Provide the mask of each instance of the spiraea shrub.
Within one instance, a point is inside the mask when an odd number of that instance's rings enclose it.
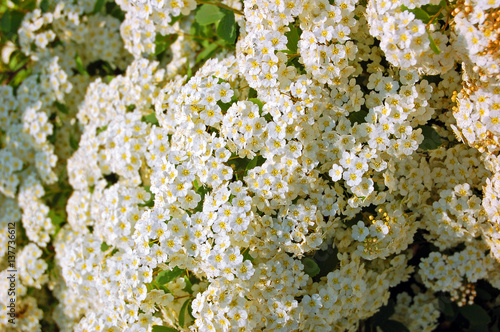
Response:
[[[0,74],[0,285],[0,330],[14,331],[425,331],[495,331],[500,315],[500,0],[425,0],[407,1],[365,0],[35,0],[9,0],[0,4],[1,53]],[[10,315],[9,278],[15,268],[15,316]],[[15,223],[15,237],[9,225]]]

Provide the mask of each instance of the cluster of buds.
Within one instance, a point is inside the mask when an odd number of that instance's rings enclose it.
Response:
[[[451,300],[457,303],[458,306],[461,307],[465,305],[470,305],[474,304],[474,300],[477,294],[476,295],[475,285],[471,283],[466,283],[461,286],[458,290],[454,290],[451,294]]]
[[[469,16],[473,11],[473,7],[471,5],[469,1],[460,0],[456,2],[455,7],[451,12],[452,16],[457,16],[458,14],[462,12],[465,16]]]
[[[371,255],[375,254],[380,251],[378,244],[379,240],[387,235],[392,235],[391,226],[391,219],[386,211],[380,206],[377,210],[378,214],[376,216],[367,213],[363,213],[363,218],[365,222],[369,223],[373,227],[368,227],[376,232],[370,231],[370,235],[367,236],[362,243],[363,248],[364,247],[363,251],[367,254]]]

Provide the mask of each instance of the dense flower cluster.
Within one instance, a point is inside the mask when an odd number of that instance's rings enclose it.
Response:
[[[475,297],[462,295],[481,279],[500,289],[500,97],[497,25],[500,2],[459,1],[454,5],[439,1],[257,0],[211,2],[219,21],[229,17],[239,34],[235,45],[213,39],[210,29],[220,31],[228,21],[200,22],[206,1],[65,1],[53,1],[25,15],[19,30],[19,48],[32,64],[32,72],[16,87],[0,86],[0,255],[5,256],[8,221],[22,224],[17,305],[23,310],[16,327],[22,331],[41,331],[41,319],[54,321],[61,331],[151,331],[156,324],[187,331],[353,331],[391,301],[394,309],[390,319],[402,323],[412,331],[430,331],[438,325],[440,298],[444,293],[460,305],[473,304]],[[0,301],[0,328],[10,328],[5,303]],[[50,300],[32,289],[57,299],[48,317],[40,308]],[[390,294],[400,283],[409,283],[411,290]],[[203,29],[208,37],[194,35]],[[433,14],[423,18],[424,9]]]

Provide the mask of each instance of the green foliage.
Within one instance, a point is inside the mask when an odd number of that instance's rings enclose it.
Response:
[[[161,271],[157,276],[154,281],[159,285],[164,285],[177,278],[185,273],[185,270],[175,267],[174,269],[170,270]]]
[[[357,112],[353,112],[349,114],[349,117],[348,117],[352,125],[353,125],[356,123],[360,124],[366,122],[365,119],[368,114],[368,111],[365,109],[361,109],[361,110]]]
[[[253,102],[254,104],[258,105],[259,109],[259,113],[262,113],[263,106],[264,106],[263,102],[256,98],[249,98],[249,101]]]
[[[259,155],[249,161],[245,168],[247,174],[248,170],[250,170],[258,166],[262,165],[265,161],[264,157],[263,157],[260,155]]]
[[[40,3],[40,8],[42,12],[43,13],[44,13],[48,12],[50,8],[49,7],[49,1],[47,0],[42,0]]]
[[[439,299],[438,305],[441,312],[444,316],[446,320],[453,321],[456,317],[458,313],[458,307],[455,303],[450,301],[449,299],[442,296]]]
[[[436,44],[433,38],[430,33],[431,32],[426,32],[428,33],[428,37],[430,42],[430,47],[433,52],[438,55],[439,54],[442,52]]]
[[[480,280],[475,285],[476,296],[474,302],[476,303],[459,307],[455,302],[451,301],[447,294],[443,293],[438,297],[439,310],[442,314],[441,319],[443,326],[447,326],[450,330],[459,331],[478,331],[498,332],[498,322],[500,322],[500,306],[496,302],[496,298],[500,295],[500,291],[484,280]]]
[[[179,314],[178,320],[181,327],[184,327],[185,322],[185,318],[188,307],[192,300],[192,298],[190,298],[186,300],[182,306],[180,311]]]
[[[320,273],[320,269],[316,262],[312,259],[308,257],[304,257],[301,261],[304,266],[304,272],[311,277],[313,277],[319,274]]]
[[[154,325],[152,328],[152,332],[180,332],[177,329],[170,327]]]
[[[469,321],[471,325],[486,325],[490,323],[491,319],[487,312],[480,306],[476,304],[471,304],[473,305],[468,305],[461,307],[459,307],[459,313],[462,315]]]
[[[53,211],[55,210],[50,210],[48,214],[49,218],[50,218],[52,223],[55,226],[59,226],[66,222],[66,217],[65,213],[57,212]]]
[[[97,0],[94,6],[92,13],[96,14],[97,13],[101,12],[102,9],[106,1],[107,0]]]
[[[419,148],[423,150],[432,150],[437,148],[442,144],[442,140],[441,138],[435,129],[430,126],[426,125],[419,127],[422,129],[422,133],[424,137],[424,139],[420,145]]]
[[[246,249],[242,249],[242,253],[243,259],[244,261],[249,260],[250,260],[252,263],[254,259],[249,252],[250,251]]]
[[[224,13],[217,6],[208,4],[203,4],[197,11],[195,17],[196,22],[201,25],[206,25],[218,22],[220,20],[224,17]]]
[[[146,115],[141,118],[141,122],[142,121],[146,123],[158,126],[159,124],[158,120],[155,113],[151,113],[147,115]]]
[[[259,155],[252,159],[246,158],[240,158],[236,155],[232,155],[232,157],[225,164],[232,167],[234,171],[234,175],[237,180],[242,180],[244,176],[246,176],[249,170],[261,165],[265,162],[265,158]]]
[[[74,151],[78,150],[79,144],[79,140],[75,137],[73,133],[70,133],[69,141],[71,149]]]
[[[384,332],[391,332],[396,331],[405,332],[409,332],[408,328],[402,323],[398,321],[392,320],[386,320],[378,325],[379,328]]]
[[[220,47],[218,44],[214,43],[212,43],[204,49],[197,55],[196,60],[196,64],[197,64],[206,59],[210,56]]]
[[[411,9],[403,5],[401,6],[401,10],[410,12],[414,14],[415,18],[419,19],[424,23],[428,25],[432,23],[436,20],[442,19],[444,17],[442,13],[443,9],[447,7],[447,0],[443,0],[437,5],[429,4]],[[430,47],[432,51],[436,54],[440,54],[441,52],[440,48],[436,44],[428,29],[426,28],[427,32],[430,43]]]
[[[234,44],[236,40],[237,35],[235,17],[234,12],[225,10],[225,14],[220,21],[217,26],[217,35],[225,41],[230,44]]]
[[[106,126],[100,127],[96,129],[96,135],[98,135],[102,132],[104,132],[107,128],[107,124]]]
[[[387,305],[381,307],[377,313],[366,321],[366,329],[375,331],[379,329],[384,332],[391,332],[395,331],[402,332],[409,332],[408,328],[400,322],[394,320],[388,319],[395,313],[394,308],[395,304],[393,300],[389,300]]]
[[[101,247],[101,251],[105,252],[106,251],[110,248],[112,247],[107,244],[108,243],[102,242],[100,249]]]
[[[217,104],[221,109],[223,113],[227,112],[227,111],[234,103],[238,101],[238,99],[234,94],[231,99],[228,103],[223,103],[222,101],[218,101]]]
[[[440,3],[436,5],[428,4],[421,7],[424,10],[430,15],[434,16],[435,15],[439,13],[446,7],[447,7],[447,0],[441,0],[441,2]],[[441,18],[444,16],[442,15],[441,15],[437,18]]]
[[[57,101],[56,102],[55,100],[54,105],[57,109],[59,111],[62,113],[67,114],[69,113],[69,111],[66,105],[64,104],[62,104]]]
[[[165,35],[165,36],[158,33],[155,37],[155,50],[154,55],[156,56],[160,56],[177,40],[178,36],[177,34]]]
[[[144,188],[150,195],[150,199],[143,204],[139,204],[139,206],[146,207],[150,207],[150,208],[154,206],[154,204],[155,194],[151,192],[150,187],[151,186],[145,186]]]
[[[25,15],[21,10],[7,10],[2,16],[0,20],[0,29],[5,33],[7,38],[10,40],[14,39],[20,26]]]
[[[16,51],[11,54],[10,60],[8,66],[11,71],[16,72],[20,70],[23,67],[29,62],[29,58],[28,58],[23,54],[20,52]]]
[[[420,19],[423,23],[427,24],[432,23],[435,18],[443,18],[441,12],[447,5],[447,0],[443,0],[437,5],[429,4],[411,9],[403,5],[401,6],[401,10],[410,12],[414,14],[416,19]]]
[[[105,8],[106,14],[118,19],[119,21],[123,22],[125,18],[125,13],[121,10],[120,6],[113,1],[114,2],[106,2],[105,4]]]
[[[338,249],[330,246],[325,250],[318,250],[314,255],[313,259],[319,267],[320,271],[315,277],[315,280],[320,278],[324,276],[338,268],[340,262],[338,258]]]
[[[79,73],[84,76],[89,76],[89,74],[84,66],[82,61],[79,55],[77,54],[76,53],[74,60],[75,58],[76,69],[78,72]]]
[[[287,48],[291,55],[292,54],[296,54],[298,51],[298,44],[302,30],[291,23],[289,26],[290,30],[285,35],[287,38]]]
[[[403,5],[401,7],[402,10],[411,12],[412,13],[415,15],[415,18],[420,19],[422,22],[427,24],[431,19],[431,17],[423,8],[417,7],[413,9],[410,9]]]

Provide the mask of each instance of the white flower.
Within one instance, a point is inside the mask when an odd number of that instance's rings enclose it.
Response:
[[[365,239],[370,233],[369,229],[366,227],[363,221],[358,221],[358,223],[357,224],[352,226],[352,238],[360,242],[364,241]]]

